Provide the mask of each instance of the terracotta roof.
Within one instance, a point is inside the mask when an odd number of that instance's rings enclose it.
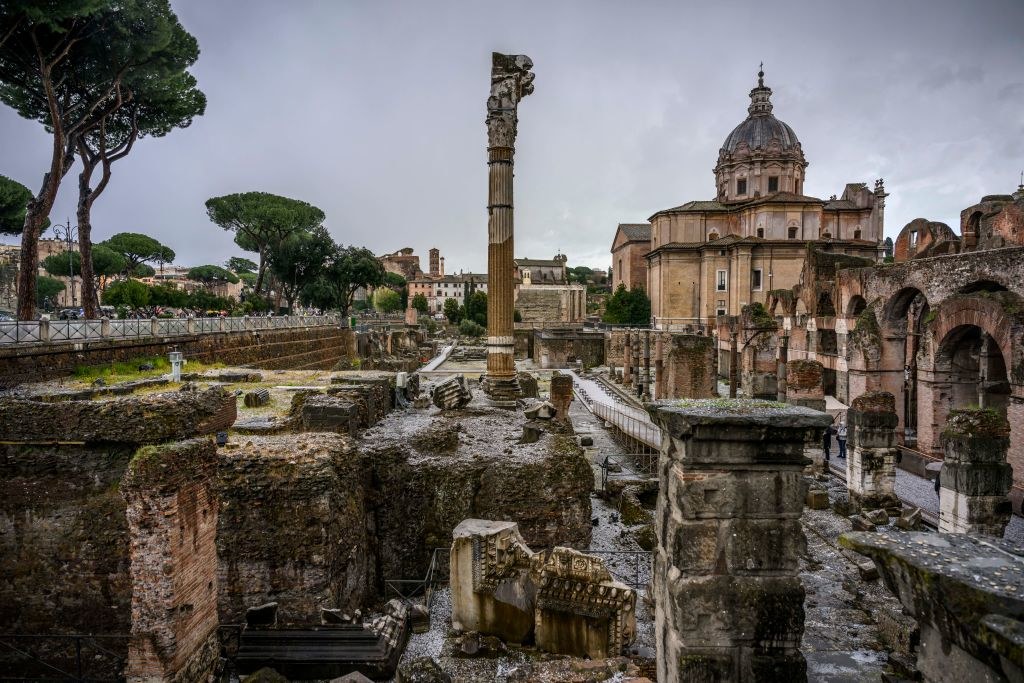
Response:
[[[651,225],[647,223],[633,224],[635,223],[623,223],[618,225],[618,230],[622,231],[628,240],[649,241],[651,238]]]
[[[550,267],[560,267],[564,264],[561,260],[547,259],[520,259],[516,258],[514,262],[516,266],[527,266]]]
[[[852,201],[839,199],[841,200],[831,200],[826,203],[823,208],[826,210],[843,210],[856,209],[858,208]]]

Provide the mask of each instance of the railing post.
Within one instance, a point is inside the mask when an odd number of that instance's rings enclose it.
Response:
[[[48,342],[50,339],[49,319],[41,319],[38,324],[38,330],[39,340],[42,342]]]
[[[248,330],[252,329],[251,321],[250,316],[246,315],[242,317],[243,325],[243,329]]]
[[[219,317],[218,329],[221,333],[225,331],[226,322],[226,318],[222,317],[220,319]]]
[[[100,319],[101,324],[100,327],[100,338],[106,338],[110,336],[111,329],[110,320],[108,317],[105,316]]]
[[[157,317],[151,317],[150,322],[150,334],[154,337],[159,335],[159,325]]]
[[[189,315],[186,320],[186,332],[189,334],[195,334],[195,320],[194,316]]]

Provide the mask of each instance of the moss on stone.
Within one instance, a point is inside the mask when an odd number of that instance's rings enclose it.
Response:
[[[744,320],[748,322],[750,326],[760,330],[773,330],[778,328],[777,322],[759,301],[743,306],[741,313]]]
[[[849,338],[850,342],[860,348],[866,348],[872,346],[877,347],[881,347],[881,329],[873,309],[869,307],[864,310],[857,318],[855,327],[853,331],[849,333]]]
[[[719,398],[715,399],[681,399],[669,404],[672,406],[689,409],[699,409],[707,411],[715,411],[732,414],[752,414],[766,410],[789,408],[787,404],[775,401],[756,399],[742,399]]]
[[[951,439],[968,437],[989,438],[1004,438],[1010,435],[1010,426],[1005,416],[992,409],[969,409],[956,409],[949,412],[945,428],[942,433],[942,437]]]

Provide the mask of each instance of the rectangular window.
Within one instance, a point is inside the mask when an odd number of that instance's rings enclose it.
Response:
[[[737,179],[737,195],[745,195],[747,192],[747,179]]]
[[[909,244],[910,248],[915,248],[917,243],[917,232],[912,230],[909,234]]]
[[[725,300],[718,300],[717,302],[716,315],[726,315],[727,313],[726,304]]]
[[[762,288],[762,269],[753,269],[752,273],[751,282],[752,289],[759,292]]]
[[[727,270],[717,270],[716,281],[716,291],[727,291]]]
[[[779,180],[778,176],[770,176],[768,179],[768,192],[778,192],[779,188]]]

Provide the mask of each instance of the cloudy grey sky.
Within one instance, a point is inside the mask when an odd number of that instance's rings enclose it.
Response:
[[[411,0],[407,2],[336,0],[172,0],[186,28],[197,36],[203,53],[194,70],[209,100],[208,112],[188,129],[138,144],[132,156],[116,165],[111,185],[93,209],[96,239],[121,231],[148,232],[173,247],[181,264],[220,262],[240,252],[229,235],[207,221],[203,203],[210,196],[255,189],[300,198],[323,208],[334,238],[382,253],[411,245],[426,263],[426,249],[439,246],[450,270],[486,268],[486,137],[484,121],[491,51],[526,53],[535,60],[536,92],[521,104],[516,164],[516,254],[537,259],[565,251],[574,265],[607,266],[616,223],[646,220],[654,211],[714,195],[712,168],[725,135],[743,119],[761,59],[778,117],[795,128],[809,163],[805,192],[822,198],[840,192],[846,182],[887,181],[887,234],[919,215],[958,227],[959,211],[985,194],[1013,192],[1024,162],[1024,2],[1017,0],[920,0],[705,2]],[[48,141],[41,127],[0,108],[0,172],[36,189],[48,160]],[[74,217],[75,170],[66,179],[52,218]]]

